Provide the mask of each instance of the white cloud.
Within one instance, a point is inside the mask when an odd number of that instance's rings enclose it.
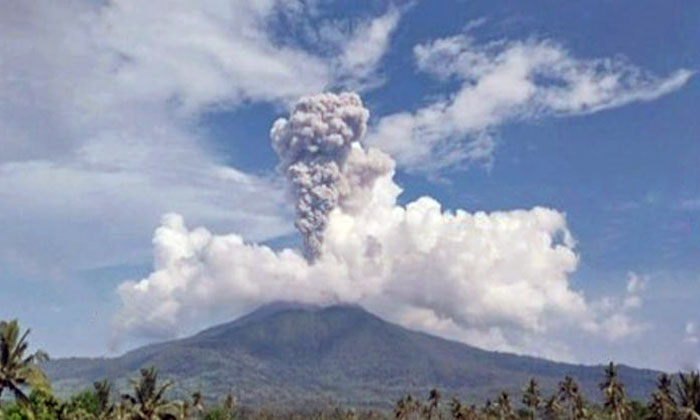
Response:
[[[549,40],[500,41],[479,45],[466,35],[440,39],[416,46],[414,51],[418,68],[442,80],[456,80],[462,85],[457,91],[412,112],[402,112],[386,116],[379,121],[368,141],[392,154],[400,164],[411,170],[431,171],[466,163],[490,163],[494,149],[493,131],[506,122],[520,120],[530,120],[550,115],[557,116],[588,114],[638,101],[650,101],[682,87],[693,74],[690,70],[681,69],[666,77],[659,77],[638,68],[621,58],[583,59],[574,57],[561,45]]]
[[[397,27],[400,17],[400,10],[391,7],[384,15],[359,25],[344,43],[343,52],[338,61],[338,72],[341,84],[348,88],[362,89],[363,86],[374,86],[382,82],[376,74],[379,62],[388,49],[391,35]]]
[[[30,2],[10,2],[0,6],[0,53],[0,151],[0,209],[3,236],[0,240],[0,260],[9,268],[41,271],[41,267],[70,270],[143,259],[147,254],[147,236],[164,212],[175,211],[217,228],[235,229],[249,238],[262,239],[289,233],[291,212],[279,205],[282,199],[279,186],[267,176],[247,175],[225,164],[211,150],[198,125],[199,116],[213,108],[233,108],[243,103],[264,101],[281,104],[336,83],[343,49],[332,57],[323,57],[297,46],[280,43],[270,33],[270,21],[279,13],[296,13],[299,20],[305,19],[305,8],[296,2],[207,0],[202,2],[117,0],[108,2],[69,0],[60,3],[43,0]],[[349,47],[370,28],[383,48],[376,48],[353,63],[365,78],[380,61],[396,12],[360,24],[361,31],[346,34]],[[343,68],[343,77],[354,77],[354,68]]]
[[[643,294],[649,282],[649,276],[642,275],[629,270],[627,277],[625,292],[624,296],[606,296],[591,302],[591,306],[595,321],[584,325],[585,329],[598,334],[612,342],[623,338],[640,336],[643,332],[649,329],[650,325],[636,319],[635,314],[643,305]]]
[[[117,66],[116,77],[131,92],[138,92],[162,100],[174,100],[185,109],[199,110],[202,106],[220,103],[234,103],[249,99],[271,101],[295,98],[302,94],[323,89],[330,79],[328,65],[315,56],[304,51],[274,44],[265,31],[265,20],[275,8],[277,2],[213,1],[199,2],[195,8],[190,1],[153,1],[146,4],[131,0],[119,0],[102,11],[97,31],[101,46],[125,57]]]
[[[193,150],[185,151],[187,156],[180,162],[165,149],[149,148],[149,153],[158,153],[162,161],[173,160],[162,167],[124,167],[110,166],[112,155],[99,156],[105,160],[91,164],[82,159],[63,163],[40,160],[5,164],[0,167],[0,189],[3,237],[0,258],[12,260],[18,273],[42,274],[42,269],[64,271],[77,268],[83,269],[116,264],[141,263],[147,254],[148,233],[163,213],[175,208],[193,218],[205,221],[213,226],[236,226],[240,232],[250,238],[265,239],[291,231],[283,206],[283,194],[270,181],[237,172],[231,168],[214,166],[206,156],[196,156]],[[262,193],[268,199],[258,200]]]
[[[623,301],[622,307],[626,309],[635,309],[641,307],[642,303],[642,299],[641,295],[646,289],[649,282],[649,276],[640,275],[634,272],[628,272],[628,277],[626,289],[626,295]]]
[[[415,326],[416,320],[403,319],[414,309],[453,324],[457,334],[477,339],[475,344],[488,345],[487,337],[502,336],[498,349],[519,349],[521,336],[543,334],[562,326],[591,322],[588,305],[582,295],[569,287],[568,274],[576,269],[577,261],[562,213],[543,208],[493,213],[443,213],[438,203],[426,197],[402,207],[394,203],[399,190],[389,179],[378,181],[371,206],[355,215],[337,211],[331,214],[324,241],[324,252],[315,264],[310,264],[295,250],[275,252],[268,248],[246,243],[237,235],[217,236],[202,228],[191,230],[184,228],[180,216],[168,215],[154,237],[156,259],[153,274],[141,281],[123,284],[120,289],[124,307],[118,319],[119,329],[142,334],[172,335],[181,332],[183,327],[198,325],[219,315],[237,315],[258,304],[279,299],[310,301],[326,303],[337,301],[360,303],[390,319]]]
[[[564,214],[555,210],[538,207],[532,209],[495,212],[444,211],[435,199],[423,197],[404,206],[396,204],[402,190],[393,182],[393,171],[373,171],[357,179],[351,176],[357,168],[371,167],[380,158],[391,159],[378,150],[364,151],[356,142],[347,160],[337,159],[339,178],[349,183],[345,199],[333,201],[318,244],[320,252],[311,263],[296,250],[286,249],[278,252],[243,240],[239,235],[215,236],[204,228],[188,229],[179,215],[168,215],[154,236],[154,272],[142,280],[123,283],[118,290],[124,305],[116,319],[117,337],[125,333],[165,336],[176,335],[213,319],[238,315],[259,304],[280,299],[330,303],[338,301],[359,303],[391,320],[490,348],[552,356],[566,347],[554,338],[559,331],[572,329],[617,340],[639,330],[627,311],[606,303],[588,302],[582,293],[570,287],[569,275],[577,269],[578,259]],[[348,112],[329,112],[329,104],[342,103],[325,94],[303,99],[290,118],[299,132],[304,132],[307,125],[317,128],[317,135],[310,136],[319,151],[339,143],[335,127],[357,126],[357,98]],[[631,273],[627,298],[637,295],[642,288],[639,278]],[[307,181],[327,190],[333,187],[325,177],[313,177]],[[308,159],[305,153],[290,154],[293,159]],[[352,132],[363,132],[362,126]],[[363,200],[353,199],[358,193]],[[328,120],[326,113],[336,116]]]

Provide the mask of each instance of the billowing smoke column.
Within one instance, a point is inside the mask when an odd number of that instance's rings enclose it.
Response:
[[[302,98],[294,107],[288,119],[280,118],[274,124],[271,130],[272,145],[280,159],[280,164],[291,184],[296,203],[297,218],[294,224],[303,236],[306,257],[313,261],[321,255],[323,234],[328,222],[328,216],[331,211],[346,202],[350,205],[350,196],[369,190],[376,179],[393,169],[393,161],[386,155],[375,150],[365,151],[359,143],[366,133],[369,113],[356,93],[325,93]]]
[[[559,357],[568,352],[557,345],[557,332],[573,328],[613,339],[638,333],[640,327],[629,314],[640,304],[638,280],[634,280],[625,297],[593,302],[569,285],[569,275],[576,270],[578,259],[564,213],[541,207],[524,210],[496,211],[492,213],[444,210],[438,201],[426,196],[402,205],[397,202],[402,190],[393,179],[394,162],[386,153],[360,145],[369,116],[357,94],[322,94],[304,98],[293,109],[288,119],[276,120],[270,136],[292,186],[298,217],[295,223],[305,238],[306,256],[293,249],[275,250],[261,244],[249,243],[237,234],[217,235],[204,228],[189,229],[180,215],[166,215],[154,236],[154,270],[148,276],[137,281],[126,281],[118,287],[123,306],[115,319],[115,345],[124,334],[167,337],[222,315],[240,315],[263,303],[281,300],[320,303],[339,302],[356,303],[394,322],[489,348]]]

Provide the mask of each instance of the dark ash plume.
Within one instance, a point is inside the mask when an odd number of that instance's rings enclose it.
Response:
[[[376,178],[393,170],[393,161],[386,155],[378,151],[365,151],[359,143],[366,133],[369,113],[356,93],[325,93],[302,98],[293,108],[288,119],[280,118],[274,124],[271,130],[272,145],[280,159],[280,164],[291,184],[296,203],[297,218],[295,224],[303,236],[305,252],[310,261],[316,259],[321,253],[323,235],[329,213],[352,194],[373,184]],[[347,164],[352,153],[351,164]]]

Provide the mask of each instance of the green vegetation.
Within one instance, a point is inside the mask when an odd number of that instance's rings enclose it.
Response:
[[[27,337],[30,331],[28,330],[22,334],[17,320],[0,322],[0,398],[6,390],[12,393],[17,400],[23,403],[28,403],[29,399],[22,388],[26,386],[30,386],[35,389],[45,391],[48,387],[48,380],[37,364],[48,359],[48,355],[40,350],[33,354],[28,354],[28,346]]]
[[[141,369],[156,365],[162,377],[175,381],[168,393],[177,397],[188,396],[192,390],[200,390],[207,401],[220,400],[233,390],[240,405],[289,410],[306,409],[310,406],[341,406],[369,410],[391,410],[393,403],[406,394],[425,396],[436,387],[448,401],[455,395],[470,403],[496,399],[501,390],[509,391],[514,408],[522,402],[516,397],[531,377],[537,378],[540,392],[539,406],[544,408],[548,396],[558,391],[560,380],[566,376],[576,378],[579,392],[597,402],[603,401],[600,389],[602,366],[585,366],[555,362],[531,357],[488,351],[403,328],[388,322],[356,306],[339,305],[322,308],[277,303],[263,307],[240,319],[211,328],[189,337],[145,346],[113,358],[76,358],[52,360],[42,365],[52,383],[55,395],[65,397],[90,387],[96,381],[109,379],[119,393],[130,389],[129,378],[139,375]],[[654,391],[658,372],[619,365],[619,374],[625,380],[627,398],[644,400]]]
[[[443,419],[449,417],[456,420],[530,420],[534,419],[557,420],[683,420],[700,419],[700,372],[680,373],[674,389],[673,379],[668,374],[662,374],[659,378],[656,391],[652,394],[648,404],[627,399],[623,384],[618,376],[616,366],[612,362],[604,370],[604,380],[600,385],[603,398],[600,404],[586,401],[578,389],[578,385],[572,377],[566,377],[560,382],[558,391],[545,399],[543,405],[536,379],[531,379],[523,389],[522,398],[522,406],[515,411],[512,405],[510,395],[504,390],[494,404],[489,400],[481,406],[463,404],[457,399],[453,399],[448,410],[444,409],[429,397],[427,403],[423,403],[409,395],[398,401],[394,414],[396,419]]]
[[[554,393],[544,397],[537,381],[531,377],[522,390],[520,404],[516,405],[508,390],[501,391],[494,402],[487,400],[483,405],[467,404],[455,397],[446,405],[439,391],[432,388],[425,402],[408,394],[398,400],[393,411],[357,411],[337,408],[317,411],[273,411],[240,408],[230,394],[220,402],[204,402],[205,398],[199,391],[186,398],[171,398],[172,381],[160,379],[155,367],[141,369],[138,376],[131,381],[130,391],[118,396],[109,381],[94,382],[92,389],[82,391],[64,400],[53,395],[47,380],[38,363],[48,358],[42,351],[29,354],[27,338],[29,330],[22,334],[17,321],[0,322],[0,391],[9,390],[13,400],[0,401],[0,420],[219,420],[250,419],[271,420],[275,419],[358,420],[362,419],[439,420],[700,420],[700,372],[681,373],[675,378],[661,374],[647,404],[628,399],[617,368],[612,362],[604,368],[603,379],[599,386],[602,396],[601,403],[590,402],[585,399],[576,380],[568,375],[560,381]]]

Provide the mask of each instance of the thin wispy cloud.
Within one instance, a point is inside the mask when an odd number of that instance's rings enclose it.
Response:
[[[496,146],[494,138],[499,127],[512,121],[531,121],[550,116],[557,117],[589,114],[637,102],[652,101],[681,87],[693,76],[693,71],[680,69],[667,76],[657,76],[630,63],[623,58],[577,58],[562,45],[552,40],[531,39],[520,41],[503,40],[480,44],[468,35],[460,35],[435,40],[415,47],[414,51],[417,68],[441,81],[460,82],[459,89],[414,111],[405,111],[385,116],[375,126],[367,142],[390,152],[401,166],[410,171],[433,171],[468,164],[491,164]]]

